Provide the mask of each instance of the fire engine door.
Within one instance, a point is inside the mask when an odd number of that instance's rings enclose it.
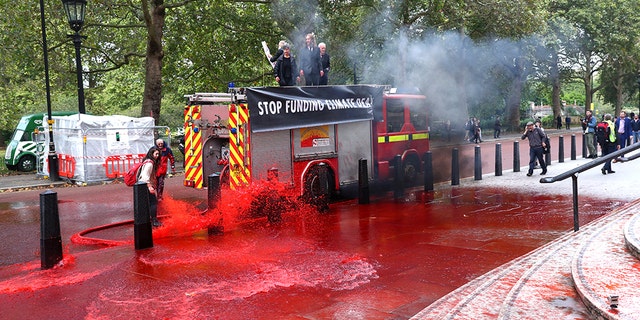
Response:
[[[212,174],[221,172],[229,157],[228,138],[220,138],[212,137],[205,142],[203,150],[203,168],[204,186],[208,186],[208,177]]]

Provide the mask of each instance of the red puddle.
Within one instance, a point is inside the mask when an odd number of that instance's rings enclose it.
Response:
[[[35,318],[51,313],[63,318],[111,319],[136,317],[155,318],[222,318],[226,319],[306,317],[311,318],[360,318],[375,319],[411,316],[446,293],[485,272],[554,239],[573,227],[571,198],[562,196],[532,196],[510,193],[504,190],[455,188],[434,193],[408,192],[403,200],[377,199],[369,205],[357,205],[354,201],[332,204],[330,213],[320,215],[310,207],[295,201],[285,202],[282,223],[270,224],[265,217],[255,217],[250,210],[251,204],[265,204],[264,199],[290,195],[265,191],[277,189],[265,185],[234,192],[224,190],[219,206],[213,210],[202,210],[202,204],[167,198],[160,203],[163,227],[154,230],[154,248],[135,252],[131,245],[84,252],[71,257],[71,262],[51,270],[37,271],[35,265],[9,266],[0,275],[12,274],[10,278],[0,281],[0,300],[6,316],[13,318],[29,305]],[[582,225],[596,218],[620,204],[606,201],[592,201],[582,198],[580,208]],[[132,227],[120,226],[111,230],[101,230],[100,235],[115,241],[131,241]],[[208,236],[206,229],[218,223],[221,215],[225,231],[223,236]],[[58,304],[58,296],[64,296],[66,303]]]

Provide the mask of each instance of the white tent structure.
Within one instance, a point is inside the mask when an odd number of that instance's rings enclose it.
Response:
[[[137,118],[119,115],[101,116],[96,116],[84,114],[75,114],[77,115],[54,117],[53,133],[55,148],[60,161],[73,161],[74,165],[72,169],[73,175],[66,178],[79,182],[86,182],[108,180],[112,178],[107,176],[107,162],[111,159],[121,157],[136,157],[140,154],[146,154],[150,147],[154,146],[154,140],[159,131],[169,131],[164,127],[155,127],[153,118],[149,117]],[[46,163],[48,154],[45,146],[42,163]],[[42,165],[43,174],[48,175],[48,165]],[[46,141],[49,141],[49,128],[45,125]]]

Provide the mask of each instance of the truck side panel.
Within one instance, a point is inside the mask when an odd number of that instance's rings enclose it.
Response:
[[[266,180],[268,170],[274,167],[278,169],[279,175],[279,181],[284,182],[292,182],[292,178],[291,174],[293,171],[291,145],[291,130],[280,130],[267,132],[253,133],[251,137],[252,145],[252,153],[254,156],[252,160],[252,170],[251,174],[253,179]]]
[[[368,166],[368,174],[370,179],[373,178],[373,165],[372,161],[373,157],[372,141],[371,137],[372,133],[371,121],[356,122],[341,124],[338,125],[338,138],[339,136],[338,153],[339,181],[341,185],[349,184],[358,182],[358,168],[360,159],[366,159]]]

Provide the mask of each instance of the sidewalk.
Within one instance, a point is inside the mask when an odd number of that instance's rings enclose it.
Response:
[[[45,178],[34,173],[17,173],[19,174],[14,174],[0,177],[0,193],[7,192],[18,191],[33,188],[51,188],[67,184],[67,182],[63,180],[57,181],[51,181]]]

